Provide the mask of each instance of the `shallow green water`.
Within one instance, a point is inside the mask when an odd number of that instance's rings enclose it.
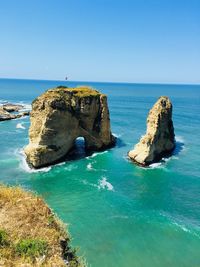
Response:
[[[0,123],[0,165],[1,181],[11,184],[20,184],[24,187],[35,191],[44,197],[49,204],[65,223],[69,223],[69,229],[73,239],[73,244],[80,247],[79,253],[85,257],[90,267],[193,267],[200,266],[200,142],[200,86],[157,85],[96,83],[90,83],[96,88],[107,94],[110,109],[112,130],[119,137],[115,148],[80,159],[68,162],[35,172],[28,169],[24,162],[21,150],[28,142],[28,136],[29,118],[26,118]],[[174,123],[177,142],[177,148],[173,156],[159,164],[155,164],[148,169],[141,168],[128,161],[126,154],[145,132],[146,117],[149,110],[159,95],[168,95],[174,103]],[[61,82],[12,80],[0,80],[0,99],[30,104],[33,99],[43,91],[55,85],[60,85]],[[68,85],[79,85],[84,83],[78,82],[67,82]],[[82,149],[79,145],[80,156]]]

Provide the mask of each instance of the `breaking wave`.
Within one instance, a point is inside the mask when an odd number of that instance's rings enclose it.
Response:
[[[158,168],[163,168],[164,167],[162,162],[157,162],[159,163],[153,163],[149,165],[149,168],[153,169]]]
[[[98,190],[105,189],[109,191],[114,191],[114,189],[113,185],[109,182],[108,182],[106,177],[102,177],[98,182],[98,184],[91,183],[86,180],[87,179],[82,180],[82,183],[86,185],[89,185],[98,189]]]
[[[51,169],[51,165],[50,167],[46,167],[38,169],[34,169],[30,168],[26,161],[26,157],[24,153],[23,149],[17,149],[19,150],[15,150],[17,151],[15,152],[17,156],[18,156],[20,160],[20,164],[19,167],[24,171],[28,173],[46,172],[50,171]]]
[[[88,163],[87,166],[87,170],[92,171],[90,170],[94,170],[93,165],[92,167],[92,163]]]
[[[169,161],[173,160],[177,160],[179,159],[178,154],[180,154],[184,149],[185,151],[184,138],[181,136],[176,136],[176,146],[171,156],[167,157],[163,157],[160,162],[151,164],[149,166],[150,169],[160,168],[164,168]],[[146,169],[148,169],[147,167]]]
[[[176,142],[180,142],[184,144],[185,142],[184,138],[181,136],[175,136],[175,138]]]
[[[96,157],[109,152],[108,151],[107,149],[106,151],[93,153],[91,156],[87,156],[86,159],[88,159]]]
[[[117,138],[119,138],[123,135],[121,134],[119,134],[113,133],[113,136]]]
[[[16,128],[19,129],[26,129],[23,125],[22,123],[17,123]]]
[[[114,189],[113,185],[109,182],[108,182],[106,177],[102,177],[101,181],[100,179],[99,182],[98,189],[106,189],[110,191],[114,191]]]

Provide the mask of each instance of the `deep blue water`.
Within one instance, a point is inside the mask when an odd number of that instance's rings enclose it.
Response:
[[[110,111],[112,131],[118,136],[117,146],[102,153],[95,153],[90,157],[68,162],[38,171],[31,171],[25,164],[21,151],[28,142],[29,117],[0,123],[0,180],[5,183],[12,184],[20,184],[25,188],[35,191],[42,196],[64,222],[69,224],[69,230],[73,238],[73,245],[80,247],[79,253],[85,257],[90,267],[195,267],[200,266],[200,85],[182,85],[134,84],[99,83],[21,80],[0,79],[0,101],[22,102],[29,105],[33,99],[49,88],[60,85],[74,86],[79,85],[89,85],[107,94]],[[146,125],[146,118],[149,110],[160,95],[168,95],[173,103],[173,117],[177,144],[177,148],[173,156],[159,164],[155,164],[148,169],[141,168],[128,161],[126,154],[138,141],[141,135],[145,133]]]

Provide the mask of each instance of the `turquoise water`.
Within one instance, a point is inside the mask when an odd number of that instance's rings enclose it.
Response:
[[[35,172],[28,169],[24,162],[21,150],[28,142],[29,117],[0,123],[0,181],[10,184],[19,184],[42,195],[47,202],[64,222],[69,224],[69,229],[73,239],[73,245],[80,247],[79,253],[85,257],[90,267],[200,267],[200,126],[200,86],[182,85],[126,84],[46,81],[18,80],[0,79],[0,101],[22,102],[28,105],[34,98],[47,89],[61,84],[71,86],[88,84],[108,95],[112,130],[118,138],[117,146],[107,151],[93,154],[85,158],[71,161]],[[148,111],[160,95],[166,95],[170,97],[174,106],[173,115],[177,144],[177,148],[173,156],[159,164],[155,164],[148,169],[141,168],[128,161],[126,154],[145,132],[146,124],[146,118]],[[79,147],[80,154],[83,148]]]

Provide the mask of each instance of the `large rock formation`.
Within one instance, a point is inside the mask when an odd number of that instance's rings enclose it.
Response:
[[[29,134],[30,141],[28,145],[25,149],[25,153],[27,157],[27,161],[33,168],[38,168],[58,162],[68,153],[73,146],[77,137],[84,137],[85,141],[85,146],[87,150],[101,150],[114,144],[115,140],[111,133],[110,126],[109,112],[107,104],[107,99],[106,95],[102,94],[97,91],[87,87],[69,88],[60,86],[58,87],[47,91],[32,102],[31,123]]]
[[[133,161],[140,165],[145,166],[160,160],[163,156],[168,155],[172,152],[175,147],[175,139],[173,123],[172,118],[172,105],[168,97],[162,96],[158,100],[150,111],[147,120],[147,130],[145,136],[142,137],[139,142],[134,148],[134,149],[129,152],[128,155]]]

